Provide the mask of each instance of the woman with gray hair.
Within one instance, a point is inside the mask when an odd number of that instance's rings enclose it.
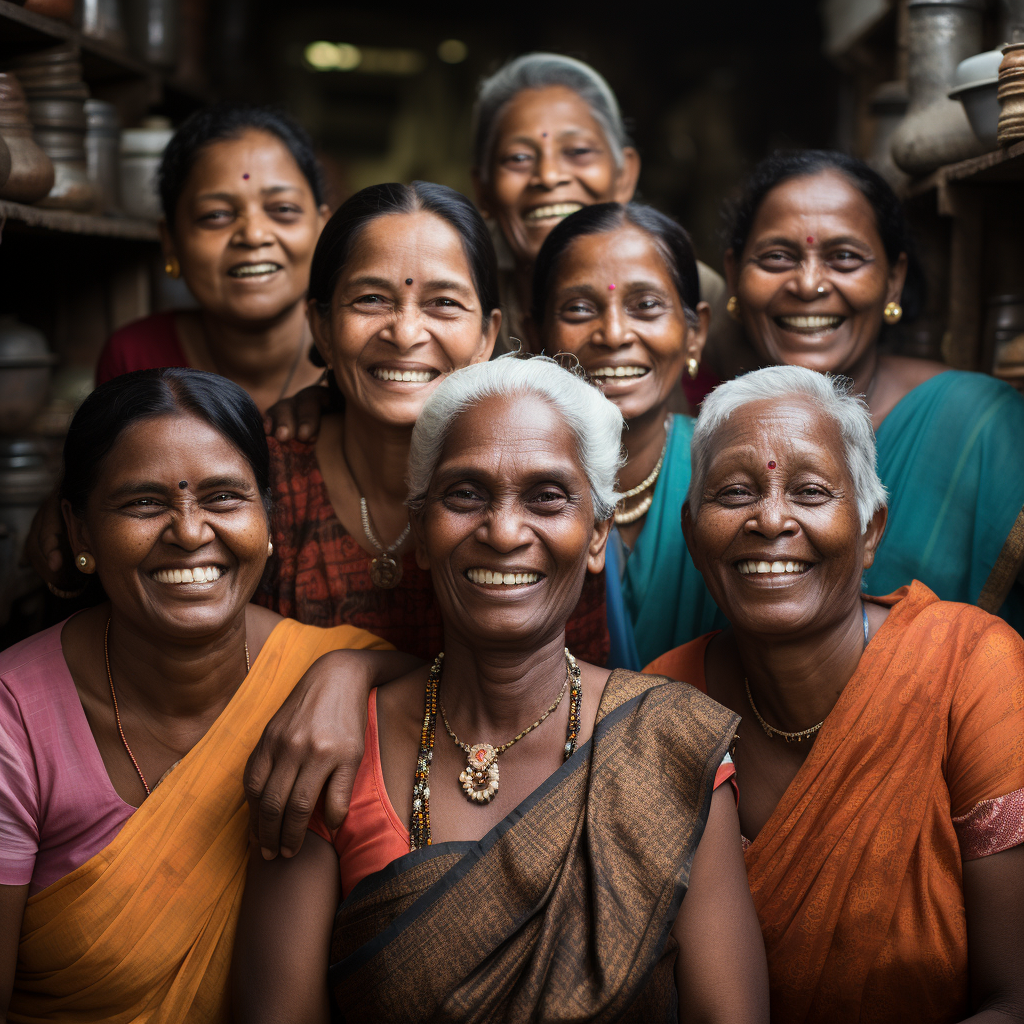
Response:
[[[539,326],[528,321],[534,262],[547,235],[563,218],[588,205],[609,202],[629,203],[636,191],[641,159],[628,134],[614,93],[601,74],[584,62],[558,54],[537,52],[517,57],[481,83],[474,113],[474,180],[479,208],[498,230],[495,234],[504,320],[501,339],[519,338],[526,347],[540,352]],[[725,314],[725,280],[707,265],[698,262],[701,295],[712,305],[712,328],[709,338],[709,353],[735,343],[739,333]]]
[[[917,580],[882,598],[862,594],[861,573],[871,565],[887,521],[886,495],[875,468],[875,446],[869,410],[843,380],[797,366],[774,366],[721,385],[705,400],[692,439],[692,478],[682,526],[693,560],[731,624],[657,658],[646,671],[685,680],[748,719],[733,753],[743,798],[739,809],[748,878],[767,948],[773,1018],[793,1022],[1017,1020],[1024,1016],[1024,643],[1004,621],[971,605],[944,602]]]
[[[738,718],[690,686],[666,679],[577,662],[565,646],[565,628],[587,572],[600,571],[616,492],[621,414],[598,390],[549,359],[507,357],[454,371],[428,399],[414,429],[409,468],[409,498],[418,563],[431,572],[444,623],[444,649],[433,662],[370,694],[364,755],[344,825],[332,834],[317,813],[299,853],[290,860],[251,859],[235,959],[235,1018],[242,1022],[272,1020],[328,1021],[330,992],[346,1021],[527,1020],[766,1022],[767,981],[762,944],[744,876],[728,752]]]

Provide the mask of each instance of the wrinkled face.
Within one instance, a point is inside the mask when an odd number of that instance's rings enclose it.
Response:
[[[501,111],[491,158],[488,181],[480,186],[480,203],[485,212],[496,219],[504,238],[518,261],[532,264],[548,234],[560,220],[586,205],[611,201],[626,202],[632,197],[636,182],[635,152],[630,150],[626,166],[617,169],[613,153],[599,123],[595,120],[586,102],[574,91],[561,85],[537,89],[522,90]]]
[[[318,346],[347,401],[364,414],[383,423],[412,427],[425,402],[446,373],[490,357],[500,322],[500,311],[482,310],[460,236],[450,224],[435,214],[422,211],[379,216],[363,229],[336,283],[329,319],[321,316],[311,303],[310,321]]]
[[[126,429],[103,461],[82,520],[64,508],[75,551],[87,550],[94,555],[100,580],[118,615],[141,632],[179,642],[209,637],[242,615],[259,582],[267,557],[269,525],[251,466],[235,445],[204,421],[188,414],[169,414],[139,421]]]
[[[201,150],[179,198],[174,229],[166,242],[168,253],[178,258],[184,280],[203,309],[226,320],[248,325],[272,321],[305,299],[314,249],[324,221],[308,182],[286,146],[272,134],[250,129],[238,138],[214,142]]]
[[[534,649],[559,635],[578,602],[585,573],[602,569],[608,523],[595,523],[589,483],[577,456],[573,435],[558,413],[546,402],[534,396],[482,402],[461,414],[451,428],[423,509],[413,517],[419,564],[430,571],[445,625],[446,641],[455,638],[472,647]]]
[[[862,570],[871,565],[885,515],[880,512],[865,534],[861,532],[855,495],[838,426],[809,401],[794,397],[749,403],[733,413],[713,438],[713,453],[699,508],[693,519],[684,511],[684,533],[692,556],[717,604],[736,628],[753,634],[799,636],[841,620],[859,595]]]
[[[602,385],[605,395],[620,408],[627,422],[666,407],[688,357],[699,359],[706,333],[706,321],[699,328],[690,328],[685,320],[684,307],[667,265],[651,235],[629,224],[613,231],[578,237],[563,255],[548,302],[544,326],[544,346],[549,352],[572,352],[590,376]]]
[[[906,272],[905,255],[893,267],[888,262],[873,209],[863,194],[838,172],[829,171],[785,181],[767,194],[758,211],[744,251],[731,261],[730,284],[738,299],[740,316],[749,337],[766,363],[800,365],[821,372],[840,372],[854,375],[865,356],[874,351],[886,303],[899,300]]]

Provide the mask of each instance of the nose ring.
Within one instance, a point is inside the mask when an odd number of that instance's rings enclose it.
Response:
[[[821,295],[825,294],[826,290],[824,286],[820,284],[817,288],[817,294]]]

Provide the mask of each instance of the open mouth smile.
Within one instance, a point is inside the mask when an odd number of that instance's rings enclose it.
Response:
[[[370,374],[378,380],[414,383],[428,383],[440,375],[440,371],[433,369],[404,369],[376,366],[369,370]]]
[[[572,202],[565,202],[546,205],[535,208],[526,213],[523,218],[525,222],[533,222],[551,219],[561,220],[583,208],[583,204]]]
[[[650,368],[637,365],[626,365],[624,366],[609,366],[597,367],[592,370],[588,371],[590,377],[599,380],[630,378],[636,378],[645,376],[650,372]]]
[[[791,574],[802,574],[811,568],[811,563],[800,561],[788,560],[784,561],[778,560],[770,562],[762,560],[746,560],[736,563],[736,567],[740,574],[744,575]]]
[[[191,584],[206,584],[216,582],[223,574],[222,569],[216,565],[209,565],[180,569],[162,569],[156,570],[151,574],[153,579],[159,583],[174,585]]]
[[[268,275],[272,274],[283,269],[281,265],[275,262],[266,261],[257,263],[245,263],[234,266],[227,271],[228,276],[242,279]]]
[[[842,325],[846,318],[838,315],[804,315],[800,316],[782,316],[774,318],[775,323],[782,329],[796,333],[811,335],[822,335],[832,332]]]
[[[473,583],[489,586],[512,586],[531,585],[536,583],[543,578],[543,574],[532,572],[503,572],[480,568],[471,568],[465,571],[466,577]]]

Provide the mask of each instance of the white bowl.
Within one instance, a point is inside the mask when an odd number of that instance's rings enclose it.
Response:
[[[997,127],[1000,115],[1000,105],[997,97],[998,77],[987,80],[959,86],[950,91],[948,95],[952,99],[959,99],[963,105],[972,129],[979,140],[990,150],[997,149]]]
[[[975,84],[998,78],[999,67],[1003,55],[1001,49],[997,49],[980,53],[967,58],[959,63],[955,72],[953,86],[957,87]]]

